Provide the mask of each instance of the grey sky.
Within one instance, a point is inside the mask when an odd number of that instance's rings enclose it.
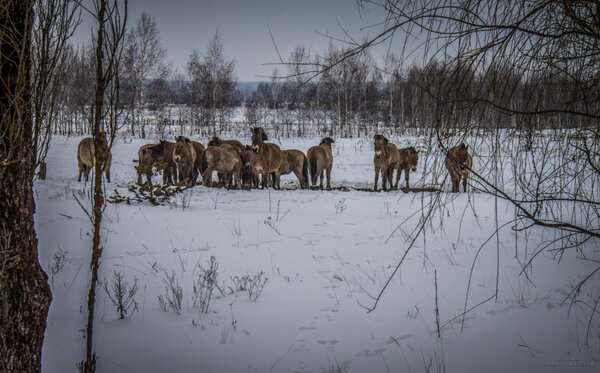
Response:
[[[278,62],[278,56],[268,31],[269,26],[282,56],[285,60],[296,45],[303,44],[310,47],[313,55],[327,50],[329,39],[319,33],[327,34],[338,37],[343,37],[343,32],[338,23],[348,30],[351,35],[361,39],[366,33],[375,34],[381,27],[363,29],[384,19],[381,10],[373,9],[366,13],[360,13],[355,0],[172,0],[129,0],[128,24],[133,25],[144,11],[148,12],[154,17],[160,32],[162,44],[167,50],[167,60],[172,62],[173,66],[184,72],[186,61],[192,49],[198,49],[203,52],[214,33],[218,31],[224,44],[225,54],[236,61],[236,72],[240,81],[265,80],[259,75],[270,75],[276,66],[265,66],[264,63]],[[78,33],[76,41],[89,40],[91,23],[85,21]],[[371,52],[378,60],[385,51],[384,47]],[[285,71],[285,67],[279,66],[280,71]]]

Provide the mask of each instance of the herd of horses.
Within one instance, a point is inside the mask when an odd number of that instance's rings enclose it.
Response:
[[[208,143],[206,147],[201,143],[179,135],[174,142],[162,140],[157,143],[143,145],[139,150],[136,168],[138,185],[143,185],[143,175],[151,188],[154,169],[163,171],[163,184],[172,184],[176,182],[188,186],[194,186],[200,178],[203,185],[208,186],[212,185],[212,174],[216,170],[219,185],[228,188],[272,188],[280,189],[280,177],[293,172],[298,179],[301,189],[309,189],[309,175],[312,188],[322,188],[326,179],[326,189],[331,189],[331,174],[333,163],[332,145],[335,141],[330,137],[323,138],[318,145],[310,147],[306,154],[299,149],[290,149],[282,150],[277,144],[266,142],[269,138],[262,127],[253,127],[251,131],[251,145],[244,145],[238,140],[224,140],[214,136]],[[420,152],[414,147],[399,148],[382,135],[378,134],[374,136],[374,190],[377,190],[381,173],[382,190],[397,189],[402,172],[404,172],[406,188],[409,188],[409,175],[416,170]],[[448,150],[444,162],[452,180],[452,192],[459,192],[461,180],[466,193],[468,175],[472,165],[472,158],[465,143],[461,143]],[[78,181],[84,176],[86,183],[95,159],[94,142],[92,137],[82,139],[78,146],[77,155],[79,171]],[[112,156],[104,132],[99,137],[99,146],[104,162],[104,171],[107,182],[110,182],[110,168]],[[395,182],[392,178],[396,170]]]

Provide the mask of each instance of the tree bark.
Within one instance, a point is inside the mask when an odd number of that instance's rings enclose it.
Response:
[[[48,311],[52,298],[46,275],[38,262],[37,243],[33,217],[35,207],[32,190],[35,159],[30,82],[30,49],[33,14],[33,0],[0,0],[0,282],[0,372],[41,372],[41,354]]]

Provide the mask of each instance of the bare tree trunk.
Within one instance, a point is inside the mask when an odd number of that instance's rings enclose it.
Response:
[[[106,135],[103,130],[104,106],[105,94],[116,74],[116,68],[120,57],[122,41],[127,17],[127,0],[124,1],[124,14],[122,18],[118,6],[118,0],[112,0],[110,5],[107,0],[97,0],[95,16],[98,22],[95,57],[96,81],[93,110],[93,130],[94,146],[96,155],[94,164],[92,222],[93,226],[92,239],[92,255],[90,265],[91,278],[87,302],[86,353],[86,359],[83,363],[83,370],[87,373],[95,372],[95,354],[93,350],[93,334],[95,299],[100,259],[103,249],[100,245],[100,229],[103,208],[105,200],[102,189],[102,172],[105,161],[108,155],[103,145]]]
[[[49,306],[52,298],[46,275],[38,262],[37,247],[33,216],[35,207],[32,190],[32,183],[35,160],[35,151],[32,139],[33,129],[30,83],[30,50],[33,4],[33,0],[0,0],[0,7],[0,119],[0,287],[0,372],[41,372],[41,352]]]

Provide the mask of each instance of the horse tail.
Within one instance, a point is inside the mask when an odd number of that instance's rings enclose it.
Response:
[[[306,156],[307,155],[303,155],[303,161],[302,170],[302,174],[305,180],[307,186],[309,184],[308,167],[308,160]]]
[[[310,159],[310,172],[313,183],[313,184],[316,183],[317,176],[317,159],[316,155],[313,154]]]

